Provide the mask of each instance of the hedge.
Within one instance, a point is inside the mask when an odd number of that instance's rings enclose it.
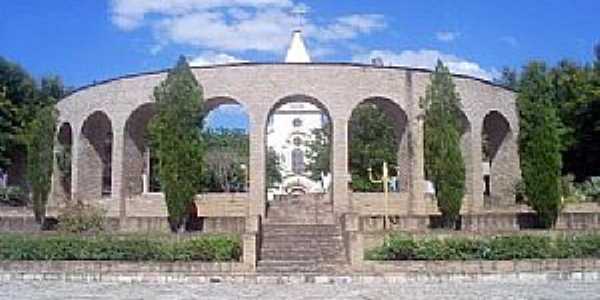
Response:
[[[35,235],[0,235],[0,260],[88,260],[95,261],[106,260],[129,261],[239,261],[242,252],[240,239],[236,236],[220,235],[181,238],[177,239],[148,236],[117,236],[105,235],[89,237],[74,235],[43,236]]]
[[[416,239],[405,235],[393,235],[387,238],[382,246],[370,250],[365,253],[366,260],[502,260],[525,259],[591,258],[600,258],[600,234],[582,234],[578,235],[567,235],[554,237],[535,235],[523,235],[471,238],[457,237]]]

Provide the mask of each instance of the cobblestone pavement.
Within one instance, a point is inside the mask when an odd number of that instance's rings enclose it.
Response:
[[[460,282],[387,284],[287,284],[241,284],[219,283],[197,284],[101,283],[64,282],[56,281],[10,281],[0,283],[0,299],[132,299],[259,299],[263,300],[274,299],[437,299],[574,299],[600,299],[600,284],[596,282],[553,281],[539,282]]]

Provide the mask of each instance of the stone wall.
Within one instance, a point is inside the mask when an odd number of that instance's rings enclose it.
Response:
[[[349,191],[350,173],[348,169],[348,124],[352,111],[358,104],[370,99],[377,99],[391,109],[397,118],[399,110],[407,116],[401,123],[405,129],[400,135],[401,139],[399,156],[402,177],[409,181],[402,184],[408,194],[407,207],[401,208],[409,214],[427,215],[422,189],[423,175],[422,110],[418,104],[429,82],[430,72],[426,70],[349,64],[237,64],[231,65],[194,68],[194,73],[204,88],[207,104],[220,103],[225,99],[239,103],[245,108],[249,116],[250,159],[249,168],[250,191],[244,216],[265,215],[265,128],[270,111],[283,102],[298,98],[312,98],[330,114],[333,127],[332,137],[333,141],[332,161],[334,210],[337,215],[352,211],[354,206],[360,208],[361,204],[353,205]],[[108,116],[113,134],[112,169],[112,199],[119,203],[120,215],[124,217],[129,209],[137,209],[126,204],[129,192],[139,192],[139,164],[131,162],[131,154],[139,161],[139,151],[132,141],[139,141],[140,130],[129,130],[127,125],[139,108],[151,103],[152,90],[166,76],[165,71],[124,77],[80,89],[58,103],[61,122],[68,121],[73,127],[73,191],[74,197],[86,197],[98,183],[88,162],[89,150],[86,139],[81,137],[83,125],[94,112],[101,111]],[[463,101],[463,112],[470,127],[462,153],[470,163],[467,183],[470,194],[468,208],[469,212],[478,212],[483,206],[481,162],[481,136],[484,117],[491,111],[498,112],[510,125],[513,140],[519,135],[514,92],[484,81],[464,76],[455,76],[456,87]],[[500,169],[504,182],[515,181],[519,176],[518,164],[511,164],[509,168]],[[507,161],[518,162],[518,154],[513,147],[504,147]]]
[[[468,280],[585,280],[596,283],[600,275],[600,259],[571,259],[551,260],[486,261],[411,261],[389,262],[366,262],[350,270],[329,274],[263,274],[254,272],[253,268],[243,263],[162,262],[68,261],[33,262],[29,261],[0,261],[0,281],[31,280],[46,280],[96,282],[116,282],[125,283],[142,282],[163,283],[167,282],[188,283],[264,283],[268,284],[295,283],[362,283],[366,284],[381,283],[396,283],[422,281],[431,281],[435,282],[455,280],[463,281]]]

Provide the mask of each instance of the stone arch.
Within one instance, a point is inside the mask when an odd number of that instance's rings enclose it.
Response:
[[[55,189],[55,195],[58,199],[71,200],[72,196],[72,165],[71,160],[72,154],[73,136],[72,127],[69,122],[64,122],[59,126],[56,138],[56,144],[55,155],[57,175]]]
[[[78,173],[77,183],[78,189],[78,199],[86,201],[94,200],[104,197],[109,197],[113,194],[112,187],[112,157],[113,135],[112,123],[108,115],[102,111],[95,111],[87,117],[83,123],[79,137],[77,165]]]
[[[361,106],[370,105],[383,112],[387,118],[386,122],[391,123],[394,133],[394,144],[396,156],[395,161],[388,161],[390,168],[390,175],[396,175],[398,179],[398,183],[397,188],[401,191],[407,192],[409,188],[411,180],[410,176],[411,172],[410,163],[412,154],[409,147],[408,124],[408,117],[406,111],[397,103],[389,98],[381,97],[372,97],[363,100],[352,109],[352,113],[348,121],[348,169],[352,175],[357,170],[352,170],[351,165],[352,164],[351,149],[353,144],[352,139],[353,126],[360,126],[360,124],[352,124],[352,118],[355,114],[357,108]],[[372,166],[377,173],[381,172],[377,169],[379,166]]]
[[[515,149],[516,142],[514,140],[510,124],[503,114],[495,110],[487,113],[483,120],[481,136],[482,146],[482,161],[484,192],[484,200],[487,205],[495,205],[508,200],[511,194],[514,174],[515,170],[512,170],[514,156],[510,151]]]
[[[329,141],[328,154],[328,169],[325,175],[329,178],[333,178],[333,149],[332,145],[335,144],[333,130],[333,121],[330,110],[327,107],[321,100],[311,96],[303,94],[295,94],[281,98],[273,104],[266,115],[264,131],[264,143],[265,167],[268,163],[269,150],[272,146],[269,140],[269,135],[274,133],[275,128],[271,125],[275,120],[275,112],[276,112],[285,105],[296,103],[307,103],[317,108],[321,112],[319,117],[323,128],[328,136]],[[281,160],[287,163],[293,162],[292,158],[293,150],[300,150],[306,153],[305,149],[299,149],[295,146],[292,146],[288,154],[289,157],[284,156]],[[298,132],[295,130],[291,131],[290,139],[293,143],[293,137],[298,136]],[[289,124],[298,123],[295,119]],[[268,189],[268,180],[265,180],[265,184]],[[327,186],[325,192],[332,187],[331,186]],[[286,174],[283,174],[283,180],[285,181]],[[298,174],[287,174],[290,176],[295,176]],[[268,170],[266,166],[264,170]],[[267,178],[266,174],[262,174]],[[324,182],[328,180],[324,178]],[[309,162],[305,161],[306,165]]]
[[[150,151],[148,133],[148,126],[156,111],[156,103],[146,103],[137,107],[126,119],[124,131],[123,158],[123,169],[122,179],[123,197],[127,198],[147,192],[153,191],[150,187],[151,169],[152,165],[150,162]]]
[[[217,96],[206,99],[204,106],[204,134],[207,134],[207,130],[209,125],[207,120],[212,113],[233,113],[237,114],[242,113],[245,117],[245,122],[240,122],[241,118],[227,120],[227,123],[238,122],[237,125],[242,127],[225,128],[229,130],[234,129],[242,129],[246,141],[236,140],[228,140],[242,142],[247,149],[237,152],[240,149],[229,148],[221,143],[214,144],[210,139],[213,135],[205,136],[205,141],[210,147],[205,154],[205,161],[209,177],[205,182],[209,185],[203,187],[202,191],[214,193],[247,192],[249,188],[250,156],[250,129],[251,117],[246,104],[239,99],[228,96]],[[213,134],[224,134],[218,127],[212,127]],[[224,106],[229,107],[234,109],[234,111],[218,111]],[[239,137],[240,132],[234,131],[229,131],[229,134],[234,134],[234,137]],[[219,172],[212,172],[212,170],[219,170]],[[223,162],[229,162],[224,165]],[[221,137],[227,137],[227,135]]]

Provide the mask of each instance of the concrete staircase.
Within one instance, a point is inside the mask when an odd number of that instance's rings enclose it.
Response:
[[[265,222],[273,224],[334,224],[333,208],[333,204],[329,194],[307,194],[305,195],[297,195],[281,196],[268,203],[267,215]]]
[[[257,271],[263,273],[334,273],[342,269],[346,262],[341,226],[334,223],[334,219],[331,202],[322,195],[304,195],[285,198],[272,202],[267,211],[267,217],[262,226],[262,236]]]

